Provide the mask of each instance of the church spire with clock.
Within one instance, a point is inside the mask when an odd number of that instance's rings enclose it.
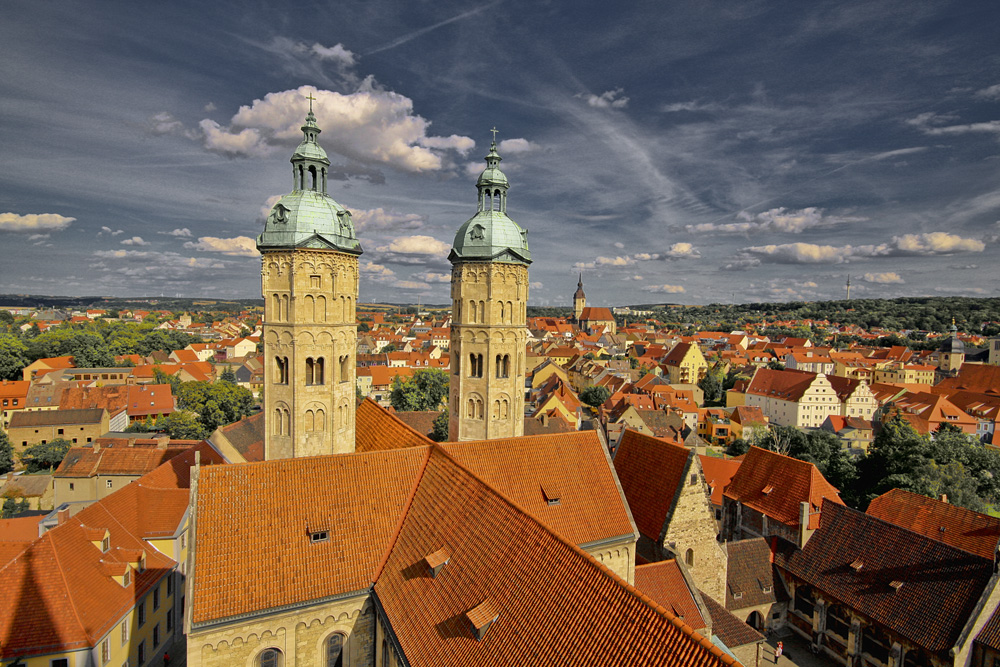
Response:
[[[256,242],[262,257],[262,291],[265,301],[263,332],[264,360],[265,459],[273,459],[353,452],[355,445],[355,368],[356,334],[355,310],[358,293],[358,256],[362,253],[349,212],[327,194],[329,159],[317,140],[320,133],[310,99],[310,110],[302,127],[303,137],[292,156],[293,190],[274,205]]]
[[[476,440],[523,435],[526,331],[526,305],[528,297],[528,265],[532,262],[525,230],[507,216],[508,179],[498,166],[502,162],[494,139],[485,160],[486,167],[477,179],[478,207],[477,213],[458,229],[448,258],[452,264],[452,321],[449,440]]]

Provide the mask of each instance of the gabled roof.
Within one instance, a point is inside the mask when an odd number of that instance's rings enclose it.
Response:
[[[821,526],[801,550],[790,553],[783,567],[793,575],[815,587],[827,598],[841,603],[931,652],[946,651],[955,645],[962,629],[972,613],[993,573],[993,562],[849,508],[828,501],[823,504]],[[889,586],[894,582],[901,582],[902,586]]]
[[[776,601],[774,574],[767,542],[763,537],[726,542],[726,548],[728,557],[726,605],[726,609],[737,609],[764,604],[770,604]]]
[[[894,489],[872,500],[867,509],[869,515],[988,559],[994,559],[1000,539],[1000,519],[900,489]]]
[[[171,458],[185,452],[191,445],[179,447],[101,447],[97,450],[93,447],[74,447],[70,449],[57,469],[54,476],[62,478],[91,477],[101,475],[141,476],[152,471]]]
[[[356,452],[384,451],[410,447],[417,447],[432,444],[431,440],[402,421],[394,414],[383,409],[373,400],[366,398],[358,404],[356,412]]]
[[[622,435],[615,454],[614,465],[627,501],[639,532],[644,536],[655,542],[659,540],[679,486],[683,483],[691,452],[684,446],[671,443],[627,429]]]
[[[809,388],[817,377],[815,373],[793,370],[778,370],[767,368],[758,368],[745,390],[746,394],[766,396],[788,401],[798,401]]]
[[[712,632],[724,644],[731,649],[748,644],[763,642],[764,636],[727,610],[718,602],[702,591],[701,595],[712,619]]]
[[[702,631],[707,625],[694,598],[694,593],[688,584],[676,560],[671,559],[652,563],[638,565],[635,569],[635,588],[649,597],[659,605],[671,611],[694,629]]]
[[[697,667],[735,663],[687,624],[634,589],[582,551],[530,517],[453,460],[443,449],[435,446],[374,590],[408,662],[415,665],[465,665],[469,667],[536,664],[671,665]],[[422,559],[444,546],[452,556],[449,562],[434,579],[420,571]],[[476,639],[468,613],[486,603],[495,619],[481,640]]]
[[[742,459],[725,459],[717,456],[699,455],[705,480],[711,491],[711,501],[714,505],[721,506],[723,502],[723,491],[741,465]]]
[[[583,310],[579,319],[582,321],[614,321],[615,319],[613,314],[609,308],[605,307],[585,307]]]
[[[76,424],[99,424],[105,416],[105,409],[92,409],[55,410],[31,411],[21,410],[12,414],[10,422],[10,428],[41,426],[48,426]]]
[[[957,376],[943,379],[935,388],[936,392],[948,393],[961,390],[972,391],[996,395],[1000,394],[1000,366],[980,364],[963,364]]]
[[[756,447],[751,447],[729,485],[724,490],[724,497],[738,501],[788,526],[798,526],[800,503],[808,500],[811,512],[819,511],[825,498],[842,505],[838,490],[830,484],[813,464]],[[810,528],[815,528],[814,519],[810,519]]]
[[[220,428],[222,434],[247,462],[264,461],[265,420],[263,411],[262,411]]]

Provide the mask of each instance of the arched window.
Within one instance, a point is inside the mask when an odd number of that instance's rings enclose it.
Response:
[[[275,648],[268,648],[263,651],[260,654],[257,662],[259,667],[281,667],[283,663],[281,651]]]
[[[387,639],[384,638],[382,644],[382,667],[390,667],[391,656]]]
[[[506,305],[504,301],[499,301],[499,321],[502,322],[505,320],[506,311],[505,310],[505,305]]]
[[[345,636],[339,633],[334,633],[327,639],[326,646],[326,656],[325,667],[343,667],[344,663],[344,652]]]
[[[287,294],[282,295],[281,309],[281,313],[279,317],[280,321],[287,321],[289,317],[289,298]]]
[[[470,323],[476,323],[476,304],[474,300],[470,300],[469,309],[469,313]]]
[[[339,359],[339,382],[348,382],[349,380],[350,364],[349,355],[342,355]]]
[[[315,423],[315,430],[320,432],[324,432],[326,423],[325,420],[325,411],[321,409],[316,410]]]
[[[308,170],[311,178],[311,189],[315,191],[317,188],[317,171],[315,165],[310,165]]]
[[[497,355],[495,360],[496,372],[496,378],[508,378],[510,370],[510,355]]]
[[[314,321],[315,315],[315,298],[311,295],[306,295],[304,301],[305,317],[308,322]]]
[[[500,404],[500,400],[495,400],[493,406],[493,419],[496,420],[500,419],[500,413],[501,409]]]
[[[305,385],[313,385],[314,363],[312,358],[307,358],[305,364]]]
[[[270,316],[272,320],[276,321],[280,321],[281,318],[280,313],[281,309],[280,302],[280,296],[277,294],[272,294],[272,306]]]
[[[325,384],[325,362],[324,358],[317,358],[314,363],[314,376],[313,378],[314,384],[320,385]]]
[[[485,301],[479,300],[479,306],[478,321],[481,323],[485,323]]]
[[[283,357],[277,356],[275,359],[274,384],[288,384],[288,362],[287,357]]]
[[[280,408],[275,408],[275,417],[274,422],[273,431],[275,435],[283,435],[282,430],[283,421],[282,420],[282,412]]]
[[[513,303],[509,300],[507,303],[507,323],[513,323]]]
[[[315,430],[315,413],[311,410],[307,410],[304,417],[304,422],[305,428],[307,432],[311,432]]]
[[[509,400],[505,398],[501,400],[501,404],[500,419],[507,419],[509,416]]]
[[[321,295],[316,298],[314,321],[322,323],[327,321],[326,297]]]
[[[694,566],[695,560],[695,555],[693,549],[687,549],[685,555],[685,561],[686,565],[690,566]]]
[[[470,377],[481,378],[483,375],[483,354],[470,353]]]

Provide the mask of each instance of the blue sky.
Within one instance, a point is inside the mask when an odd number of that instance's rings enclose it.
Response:
[[[591,305],[842,299],[849,274],[853,296],[1000,295],[1000,5],[989,0],[937,1],[737,2],[428,2],[48,2],[8,0],[0,24],[0,245],[0,293],[259,297],[259,260],[252,246],[270,201],[292,189],[289,158],[299,138],[308,93],[314,91],[322,144],[333,162],[330,194],[353,213],[363,246],[361,300],[447,303],[450,266],[445,259],[456,229],[475,212],[475,183],[495,125],[511,189],[507,213],[530,231],[532,305],[569,305],[581,270]]]

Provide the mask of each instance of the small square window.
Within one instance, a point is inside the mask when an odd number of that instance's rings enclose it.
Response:
[[[329,536],[328,531],[316,531],[310,533],[310,538],[312,543],[323,542],[328,540]]]
[[[75,489],[75,484],[71,482],[70,484],[69,482],[69,490],[71,490],[71,491]]]
[[[61,428],[57,430],[57,431],[59,435],[63,435],[64,433],[64,429]]]
[[[59,658],[57,659],[53,659],[50,663],[50,667],[69,667],[68,658]]]
[[[159,586],[153,590],[153,599],[152,603],[153,611],[158,610],[160,605],[160,593]]]
[[[109,479],[109,480],[106,481],[106,486],[108,489],[113,488],[113,481]]]
[[[137,624],[140,628],[144,624],[146,619],[145,606],[145,598],[138,603],[137,608]],[[142,662],[140,659],[140,663]]]

